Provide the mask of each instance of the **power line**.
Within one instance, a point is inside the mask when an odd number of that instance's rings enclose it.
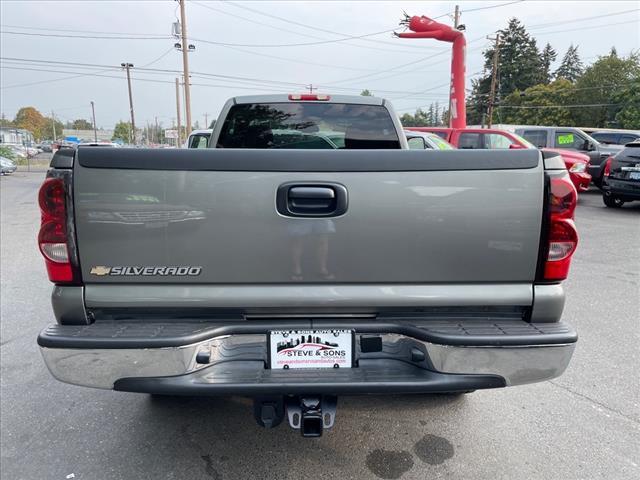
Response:
[[[236,84],[226,85],[222,85],[202,83],[191,83],[191,85],[220,88],[226,88],[248,90],[257,91],[264,90],[264,87],[256,87],[240,86]],[[40,69],[20,67],[6,67],[5,65],[4,69],[35,71],[50,73],[71,73],[69,72],[46,69]],[[131,79],[134,81],[139,81],[164,84],[175,84],[171,81],[136,77]],[[90,73],[80,74],[77,76],[92,76],[104,78],[110,78],[122,80],[121,76]],[[286,93],[290,90],[284,90],[284,87],[280,87],[281,89],[277,87],[268,87],[275,91]],[[3,89],[23,85],[15,85],[11,86],[2,86]],[[49,81],[50,82],[56,81],[56,79]]]
[[[62,32],[71,33],[83,33],[98,34],[126,36],[161,36],[166,37],[166,34],[143,33],[137,32],[123,32],[101,31],[89,30],[67,29],[60,29],[44,27],[34,26],[23,26],[2,24],[1,27],[4,28],[9,28],[29,30],[44,31]]]
[[[517,1],[512,1],[500,4],[492,5],[470,9],[464,10],[463,8],[462,13],[466,13],[483,10],[491,9],[505,6],[523,2],[525,0],[515,0]]]
[[[629,9],[631,10],[620,11],[606,14],[587,17],[583,17],[574,19],[546,23],[538,24],[527,26],[527,29],[531,29],[544,28],[551,26],[564,25],[568,23],[576,23],[589,20],[602,18],[620,15],[628,13],[636,12],[640,11],[640,9]]]
[[[241,9],[249,11],[257,14],[284,22],[288,24],[292,24],[316,31],[323,32],[344,37],[347,40],[358,38],[344,33],[322,28],[316,25],[310,25],[294,20],[267,13],[253,8],[230,1],[226,1],[225,3]],[[359,38],[360,40],[372,43],[383,44],[397,46],[397,44],[368,38]],[[432,18],[435,19],[441,18],[449,15],[449,13],[445,13]],[[395,30],[390,30],[385,32],[379,32],[382,33],[390,33]],[[408,48],[415,48],[417,47],[408,46]]]
[[[579,28],[550,31],[536,33],[536,36],[542,36],[550,34],[562,33],[576,31],[581,31],[590,29],[594,29],[612,26],[619,25],[635,23],[634,24],[640,23],[636,19],[631,21],[620,22],[590,26]]]
[[[150,66],[156,63],[165,57],[170,53],[176,50],[175,49],[172,45],[166,52],[165,52],[160,56],[154,60],[146,64],[139,68],[145,68]]]
[[[247,22],[279,31],[309,38],[325,41],[326,38],[307,33],[301,33],[289,29],[276,26],[268,23],[256,21],[246,17],[228,12],[197,1],[192,1],[192,3],[206,9],[236,18],[240,19]],[[331,33],[335,35],[343,36],[345,41],[353,40],[350,35],[305,25],[298,22],[290,21],[286,22],[290,24],[293,23],[308,28],[313,28],[314,31],[321,31]],[[350,46],[360,48],[378,51],[386,51],[394,53],[415,54],[414,52],[400,50],[380,49],[382,48],[355,44],[349,44]],[[233,5],[234,7],[246,9],[265,16],[273,18],[281,19],[281,18],[243,6],[237,5]],[[396,46],[399,46],[393,43],[365,38],[355,40],[364,41]]]
[[[557,105],[534,105],[530,106],[516,105],[497,105],[497,108],[511,108],[532,109],[555,108],[590,108],[595,107],[616,106],[620,106],[627,105],[627,103],[610,104],[602,103],[597,104],[579,104]]]
[[[342,83],[355,80],[359,80],[384,73],[392,72],[403,67],[415,65],[439,56],[448,54],[451,50],[447,49],[436,54],[428,56],[414,62],[410,62],[392,67],[388,69],[382,70],[372,74],[358,76],[332,82],[335,83]],[[377,81],[401,75],[415,71],[417,69],[410,69],[405,71],[393,73],[393,74],[374,79],[371,81]],[[478,48],[469,50],[466,52],[469,53],[476,50],[486,48],[483,46]],[[475,39],[468,42],[469,44],[484,38],[484,36]],[[432,65],[439,63],[439,61],[431,64]]]
[[[93,39],[101,39],[124,40],[165,40],[172,38],[170,35],[162,36],[145,37],[125,36],[109,36],[87,35],[51,34],[43,33],[21,32],[10,31],[2,30],[0,33],[5,34],[25,36],[50,37],[61,38],[70,38]]]
[[[256,44],[234,43],[207,40],[193,37],[189,37],[191,40],[204,43],[223,46],[263,48],[276,48],[289,47],[308,46],[343,42],[348,40],[368,37],[392,32],[393,29],[383,31],[360,35],[347,38],[326,40],[314,42],[308,42],[281,44]],[[66,38],[95,39],[128,40],[166,40],[172,38],[171,36],[145,37],[119,36],[80,35],[35,33],[8,31],[1,31],[2,34],[43,37]]]
[[[14,57],[0,57],[4,64],[8,63],[14,65],[13,67],[1,67],[21,70],[42,71],[53,73],[72,73],[77,74],[70,77],[64,77],[63,79],[81,76],[90,76],[96,73],[101,73],[111,71],[119,71],[121,67],[97,64],[89,64],[77,62],[66,62],[47,60],[18,59]],[[191,73],[191,78],[218,78],[225,81],[234,82],[231,86],[235,85],[239,82],[251,83],[255,85],[272,88],[274,84],[278,86],[290,88],[303,87],[303,83],[259,79],[215,74],[195,71]],[[41,67],[47,65],[54,65],[58,68],[87,68],[106,67],[106,69],[95,72],[91,72],[83,73],[65,70],[37,69],[31,67]],[[135,70],[148,74],[156,74],[170,76],[174,76],[180,73],[180,70],[160,69],[155,69],[140,67]],[[380,93],[419,95],[425,92],[377,89]],[[336,86],[323,84],[320,87],[329,89],[359,92],[361,88],[353,88]],[[47,83],[60,80],[62,79],[55,79],[37,83]],[[22,67],[17,69],[16,65]]]

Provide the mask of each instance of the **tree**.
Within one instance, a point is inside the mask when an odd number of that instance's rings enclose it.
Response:
[[[132,139],[131,122],[126,122],[120,121],[115,125],[113,134],[112,139],[114,141],[118,140],[125,143],[131,143]]]
[[[404,114],[399,118],[403,126],[441,126],[445,118],[446,112],[443,108],[442,115],[440,112],[440,107],[438,101],[429,105],[428,109],[426,112],[421,108],[417,109],[414,115],[407,113]]]
[[[571,104],[575,91],[576,86],[566,79],[561,78],[549,84],[540,84],[529,88],[522,92],[518,90],[507,96],[499,107],[500,118],[506,123],[533,125],[564,126],[571,126],[575,125],[572,109],[567,107],[558,107]]]
[[[14,126],[12,121],[5,118],[4,115],[4,113],[0,119],[0,127],[10,127]]]
[[[427,114],[420,108],[418,108],[414,115],[407,113],[403,114],[400,118],[401,122],[403,126],[427,126]]]
[[[63,135],[64,124],[58,120],[54,120],[50,117],[45,117],[45,122],[41,132],[41,140],[55,140]],[[55,125],[55,137],[54,134],[54,123]]]
[[[365,89],[361,91],[360,95],[363,96],[373,96],[373,93],[368,90],[369,89]]]
[[[13,123],[18,128],[25,129],[31,132],[36,139],[40,139],[42,135],[42,129],[44,128],[46,121],[45,117],[34,107],[22,107],[17,113]]]
[[[636,53],[625,57],[620,57],[615,54],[602,57],[588,67],[575,83],[576,87],[575,103],[585,105],[602,105],[597,107],[576,108],[575,116],[577,123],[581,126],[605,127],[615,125],[618,113],[624,108],[628,112],[621,116],[625,122],[629,122],[628,116],[631,111],[626,104],[631,102],[633,91],[626,88],[640,78],[640,56]]]
[[[614,102],[622,104],[621,108],[616,114],[615,119],[618,127],[628,129],[640,129],[640,77],[637,77],[628,85],[619,91],[612,97]]]
[[[549,43],[547,43],[541,54],[542,72],[542,82],[547,84],[551,82],[552,78],[552,74],[550,69],[551,65],[557,58],[557,53]]]
[[[572,43],[563,57],[560,67],[555,72],[555,78],[563,78],[571,82],[575,82],[582,74],[584,70],[583,65],[578,54],[578,46],[573,47]]]
[[[506,28],[499,31],[500,39],[500,44],[498,56],[498,82],[496,94],[496,102],[517,90],[524,90],[545,80],[542,56],[539,51],[536,40],[530,36],[517,18],[511,18]],[[472,91],[467,106],[467,120],[469,124],[480,123],[488,103],[495,47],[491,47],[483,52],[485,59],[484,69],[486,73],[479,79],[472,81]]]
[[[84,119],[77,119],[72,122],[71,123],[71,127],[69,128],[76,130],[93,130],[93,124],[88,121]]]

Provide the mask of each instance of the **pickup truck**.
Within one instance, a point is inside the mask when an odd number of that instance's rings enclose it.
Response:
[[[514,131],[539,148],[557,148],[576,151],[585,154],[589,157],[589,172],[592,176],[593,182],[598,188],[602,188],[604,165],[607,159],[621,151],[623,147],[619,145],[606,145],[599,142],[580,129],[572,127],[549,127],[527,126],[518,126]]]
[[[52,376],[71,384],[119,391],[172,395],[238,395],[253,398],[255,419],[266,428],[286,421],[305,436],[317,436],[334,424],[338,395],[377,394],[459,393],[545,381],[563,374],[578,341],[575,330],[561,320],[565,297],[563,286],[578,239],[573,217],[577,195],[560,158],[533,150],[477,151],[409,150],[401,125],[390,103],[370,96],[267,95],[232,98],[224,107],[211,135],[211,148],[174,150],[81,147],[56,153],[38,197],[43,219],[37,241],[53,286],[52,300],[55,323],[41,331],[37,342]]]
[[[527,149],[538,148],[518,134],[504,129],[472,127],[461,129],[441,127],[408,127],[407,130],[434,133],[458,148],[463,149],[518,149],[523,148]],[[542,151],[560,154],[569,173],[570,178],[578,192],[587,191],[592,180],[592,176],[588,173],[589,163],[589,157],[581,153],[565,149],[543,148]]]

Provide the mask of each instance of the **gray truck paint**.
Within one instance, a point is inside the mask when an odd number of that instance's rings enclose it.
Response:
[[[76,224],[83,278],[87,285],[111,283],[237,284],[312,283],[383,284],[406,283],[428,284],[467,283],[533,283],[535,273],[542,214],[543,173],[541,160],[536,168],[522,170],[410,172],[214,172],[93,169],[76,165],[74,171]],[[349,201],[348,211],[340,217],[318,219],[284,217],[275,210],[275,191],[285,182],[339,182],[348,189]],[[92,268],[100,266],[186,266],[203,267],[198,277],[114,276],[91,274]],[[246,155],[260,155],[261,151],[246,151]],[[389,151],[389,156],[405,153]]]

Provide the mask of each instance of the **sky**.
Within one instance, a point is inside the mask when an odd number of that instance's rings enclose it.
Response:
[[[559,52],[556,67],[570,44],[579,45],[579,55],[588,64],[615,46],[620,56],[640,49],[640,1],[514,1],[502,0],[443,2],[439,1],[350,1],[232,1],[186,0],[187,33],[196,50],[189,53],[193,122],[201,126],[217,116],[224,102],[232,96],[266,93],[300,93],[310,84],[317,88],[314,93],[359,94],[364,88],[390,100],[401,114],[437,101],[446,105],[450,67],[450,45],[431,40],[395,39],[389,31],[397,28],[403,13],[440,17],[438,21],[451,23],[456,2],[461,8],[461,23],[466,26],[467,50],[467,83],[482,73],[484,61],[482,52],[491,42],[485,37],[506,26],[510,17],[518,17],[542,47],[547,41]],[[177,40],[171,36],[172,23],[179,18],[178,2],[171,0],[84,1],[44,0],[1,0],[0,5],[0,113],[11,120],[20,107],[31,106],[64,122],[79,118],[91,119],[90,101],[95,102],[97,126],[111,129],[118,120],[130,120],[126,77],[120,66],[123,62],[131,63],[133,99],[137,128],[156,121],[169,128],[176,118],[175,79],[182,71],[182,54],[172,47]],[[346,38],[382,32],[358,39]]]

